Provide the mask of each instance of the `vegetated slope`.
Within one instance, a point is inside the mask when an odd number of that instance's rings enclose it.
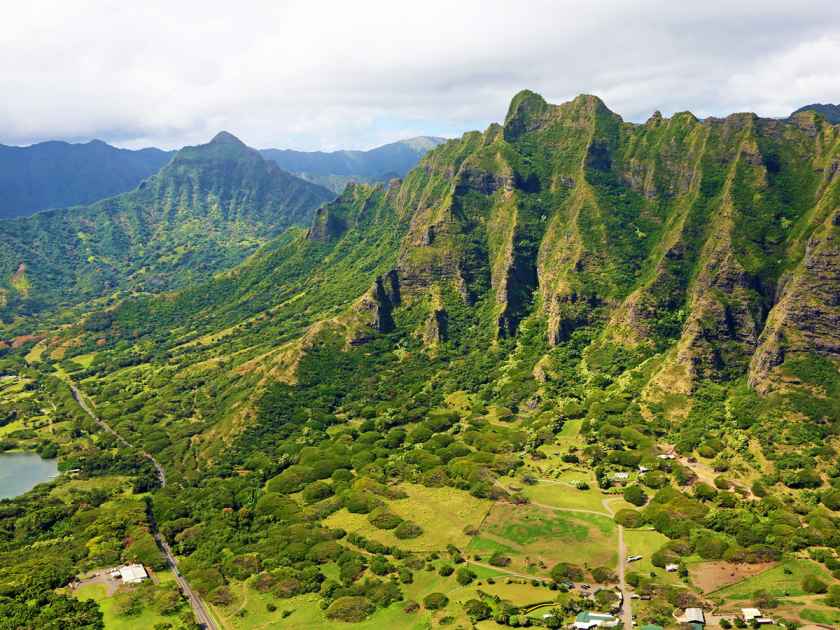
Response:
[[[254,251],[258,246],[291,225],[309,223],[317,207],[335,196],[326,189],[289,175],[226,132],[216,136],[209,144],[181,149],[164,169],[130,192],[87,206],[39,213],[33,216],[0,222],[0,279],[2,315],[8,322],[13,316],[37,313],[59,305],[75,304],[119,290],[159,291],[200,281],[218,270],[230,268]]]
[[[171,159],[173,152],[152,148],[137,150],[118,149],[101,141],[95,140],[84,144],[73,144],[57,141],[45,142],[26,147],[0,146],[0,219],[27,216],[41,210],[86,204],[133,189],[143,180],[155,173]]]
[[[156,520],[183,559],[182,569],[203,595],[224,601],[227,588],[266,589],[282,599],[317,592],[330,619],[365,618],[406,595],[428,560],[441,573],[434,590],[453,591],[476,577],[439,565],[462,564],[467,549],[425,534],[409,491],[424,485],[427,497],[468,492],[480,501],[524,503],[535,482],[539,499],[599,512],[605,497],[590,489],[572,490],[559,477],[618,492],[618,471],[634,481],[623,497],[640,511],[619,511],[615,520],[629,527],[649,524],[669,541],[650,558],[655,568],[687,558],[756,563],[807,550],[833,568],[840,527],[836,450],[840,445],[839,296],[840,130],[810,111],[781,122],[744,114],[700,121],[688,113],[628,125],[592,95],[554,106],[525,91],[514,98],[504,122],[433,149],[402,181],[382,186],[355,185],[318,210],[308,230],[289,230],[233,270],[171,295],[134,298],[47,338],[42,346],[98,402],[97,411],[128,439],[162,460],[173,482],[151,497]],[[470,559],[495,542],[494,563],[525,549],[521,541],[501,546],[498,533],[534,531],[542,543],[587,558],[586,534],[570,548],[553,526],[499,527],[483,540],[473,512],[446,525],[471,540]],[[674,608],[703,603],[704,594],[660,572],[633,573],[631,585],[652,597],[638,615],[644,622],[670,623]],[[587,570],[609,582],[612,568],[532,564],[521,552],[515,562],[557,582]],[[436,600],[448,616],[475,616],[481,606]],[[477,593],[476,600],[508,619],[517,608]],[[59,447],[63,457],[79,457],[80,444],[69,438]],[[840,582],[830,576],[833,601],[840,605]],[[568,601],[567,617],[583,605],[572,595]],[[793,604],[777,616],[798,615]],[[419,600],[433,593],[418,586]]]
[[[425,153],[444,142],[444,138],[421,136],[384,145],[367,151],[345,150],[330,152],[308,152],[291,150],[265,149],[261,151],[262,155],[278,164],[281,168],[340,193],[349,182],[375,182],[403,176],[414,166]]]
[[[812,111],[821,114],[829,123],[836,124],[840,124],[840,105],[832,104],[810,104],[797,109],[792,115],[792,116],[805,111]]]
[[[427,347],[506,347],[524,342],[520,328],[527,323],[530,364],[521,375],[516,403],[570,392],[562,357],[574,345],[581,378],[605,369],[611,382],[644,362],[645,373],[630,395],[647,418],[665,401],[681,396],[680,415],[691,409],[690,395],[706,383],[748,383],[763,395],[791,383],[785,361],[835,362],[838,358],[837,247],[840,147],[837,130],[812,113],[799,114],[790,122],[761,119],[749,113],[699,121],[687,112],[666,120],[657,114],[643,125],[626,124],[594,97],[584,96],[556,107],[531,92],[523,92],[514,99],[504,124],[448,142],[428,155],[402,182],[386,188],[351,187],[339,200],[320,209],[310,230],[268,246],[242,268],[169,299],[129,303],[116,312],[116,334],[162,334],[161,327],[186,321],[192,337],[226,329],[220,346],[259,347],[265,354],[247,370],[267,370],[282,338],[308,347],[314,336],[333,336],[349,349],[395,329]],[[830,396],[815,414],[837,412]],[[235,325],[255,316],[246,328]],[[294,361],[286,371],[293,381]],[[412,327],[399,329],[401,318]]]

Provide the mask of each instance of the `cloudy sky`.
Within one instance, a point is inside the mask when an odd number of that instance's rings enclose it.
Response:
[[[157,146],[170,148],[207,141],[217,130],[228,129],[252,146],[309,149],[367,148],[399,138],[422,134],[452,136],[502,119],[512,94],[525,87],[539,92],[554,103],[584,92],[596,94],[627,120],[642,121],[657,109],[666,114],[689,109],[700,117],[747,110],[778,117],[807,102],[840,102],[840,3],[836,0],[739,0],[690,2],[650,0],[581,2],[530,0],[248,1],[180,0],[134,2],[94,0],[5,2],[0,35],[0,144],[26,144],[47,139],[87,140],[96,137],[124,147]]]

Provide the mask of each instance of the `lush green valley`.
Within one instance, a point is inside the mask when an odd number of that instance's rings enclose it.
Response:
[[[209,606],[219,628],[568,627],[582,611],[631,612],[638,623],[677,628],[684,609],[702,607],[712,628],[742,624],[740,608],[757,606],[778,625],[840,624],[840,168],[840,128],[811,110],[781,121],[745,114],[699,120],[688,112],[629,124],[591,95],[555,106],[527,90],[515,96],[504,121],[432,149],[404,179],[383,185],[352,184],[336,199],[277,170],[228,136],[183,152],[139,190],[50,221],[0,224],[7,317],[14,331],[0,352],[0,446],[58,455],[63,476],[17,499],[0,502],[0,628],[191,627],[194,622],[151,535],[160,531],[178,558],[180,571]],[[69,589],[74,575],[135,561],[159,572],[155,580],[108,594],[95,583]],[[85,414],[71,395],[70,383],[84,391],[101,419],[135,448],[127,448]],[[23,316],[72,305],[79,317],[58,328]],[[166,468],[164,488],[145,452]]]
[[[264,243],[293,224],[307,225],[317,207],[334,196],[327,190],[286,173],[224,131],[206,145],[181,149],[167,166],[132,191],[83,207],[44,212],[28,217],[0,222],[0,316],[12,331],[17,327],[18,318],[50,314],[98,299],[114,300],[118,293],[158,292],[195,283],[219,271],[235,266]]]

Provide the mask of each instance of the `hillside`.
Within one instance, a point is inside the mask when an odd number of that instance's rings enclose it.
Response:
[[[840,468],[836,463],[840,435],[840,129],[810,111],[780,122],[745,113],[701,120],[687,112],[631,125],[589,94],[557,106],[528,90],[514,96],[503,122],[432,149],[402,180],[380,185],[354,184],[313,213],[307,227],[287,230],[235,267],[163,295],[134,295],[105,310],[93,306],[72,326],[11,340],[0,365],[8,380],[0,400],[7,448],[54,448],[83,478],[56,482],[80,491],[51,510],[29,497],[0,514],[4,555],[0,557],[0,587],[31,572],[38,596],[55,599],[59,580],[35,559],[14,553],[25,545],[40,545],[51,558],[76,553],[61,576],[131,556],[94,525],[133,493],[112,491],[99,509],[80,484],[126,474],[137,494],[149,490],[153,518],[179,557],[181,570],[227,628],[279,623],[298,629],[355,621],[362,628],[472,624],[568,626],[581,610],[615,610],[620,592],[628,619],[676,628],[675,613],[696,605],[731,621],[747,603],[790,623],[840,624]],[[121,461],[137,451],[120,447],[75,407],[65,384],[72,378],[115,432],[164,464],[169,482],[159,489],[147,465]],[[27,619],[29,594],[0,601],[0,610]],[[243,150],[225,136],[209,152]],[[160,609],[150,595],[137,606],[148,612]]]
[[[151,148],[136,151],[116,148],[100,141],[79,144],[51,141],[24,147],[0,146],[0,219],[27,216],[41,210],[86,204],[133,189],[143,180],[155,173],[171,159],[172,152]]]
[[[802,112],[811,111],[821,114],[829,123],[836,124],[840,124],[840,105],[830,104],[810,104],[797,109],[792,115],[792,116]]]
[[[319,184],[340,193],[349,182],[364,182],[369,183],[386,180],[395,177],[402,177],[414,166],[424,154],[446,140],[442,138],[421,136],[388,144],[366,151],[345,150],[330,152],[307,152],[291,150],[265,149],[260,152],[264,157],[277,163],[280,167],[305,179]]]
[[[134,190],[90,205],[39,213],[31,217],[0,221],[0,308],[4,321],[109,295],[116,291],[160,291],[202,280],[217,271],[234,266],[266,241],[291,225],[308,223],[317,207],[334,196],[329,191],[288,174],[224,131],[206,145],[181,149],[165,167]]]

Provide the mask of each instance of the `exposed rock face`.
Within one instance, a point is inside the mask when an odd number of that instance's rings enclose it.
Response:
[[[351,345],[358,345],[368,342],[374,333],[384,333],[392,331],[394,327],[392,312],[400,303],[400,292],[398,275],[396,271],[391,271],[383,276],[377,277],[373,285],[353,306],[354,319],[358,322],[352,328],[350,339]]]
[[[441,307],[434,307],[430,313],[423,330],[423,339],[425,344],[429,346],[434,346],[439,344],[447,339],[447,312]]]
[[[430,152],[416,169],[384,193],[401,231],[395,278],[382,276],[353,309],[366,323],[358,337],[390,330],[395,306],[455,289],[465,304],[488,310],[496,337],[515,336],[523,319],[535,315],[545,321],[549,345],[562,344],[584,325],[619,346],[647,345],[659,352],[668,351],[659,373],[672,391],[689,391],[698,379],[730,380],[748,373],[756,388],[788,352],[814,351],[833,356],[837,353],[837,300],[836,218],[825,218],[840,205],[840,130],[812,112],[799,113],[789,121],[767,120],[748,113],[700,121],[688,112],[665,118],[658,112],[642,125],[626,124],[593,95],[554,106],[527,90],[514,97],[504,124],[464,135]],[[309,238],[329,240],[352,232],[357,212],[339,208],[366,208],[369,192],[354,191],[320,211]],[[446,338],[452,315],[437,301],[418,332],[430,346]]]
[[[786,355],[801,353],[816,353],[840,360],[840,208],[837,208],[808,240],[804,259],[782,283],[780,298],[770,313],[766,326],[760,337],[758,350],[752,358],[749,374],[749,383],[761,392],[767,391],[772,383],[770,376],[773,369],[783,363]]]
[[[338,239],[347,229],[347,224],[344,218],[334,211],[327,205],[318,209],[312,224],[307,233],[307,238],[312,241],[325,242]]]

